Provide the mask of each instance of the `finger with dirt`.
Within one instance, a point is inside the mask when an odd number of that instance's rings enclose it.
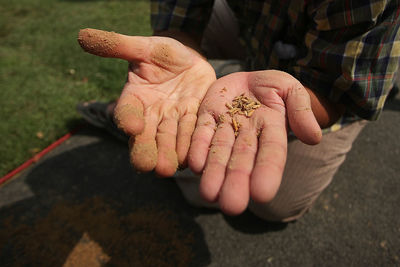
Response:
[[[159,124],[156,136],[158,151],[158,157],[156,169],[157,174],[163,177],[169,177],[173,175],[176,171],[178,166],[178,160],[176,150],[176,142],[177,130],[178,124],[176,118],[164,118]]]
[[[130,138],[129,142],[130,150],[130,160],[135,169],[141,172],[147,172],[152,170],[156,167],[157,163],[158,155],[158,151],[156,141],[156,135],[158,122],[157,117],[149,115],[146,119],[146,124],[142,133]]]

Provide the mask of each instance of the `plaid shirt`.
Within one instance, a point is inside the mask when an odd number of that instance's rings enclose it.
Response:
[[[361,119],[376,120],[382,111],[387,96],[392,87],[399,67],[400,45],[400,0],[372,0],[368,1],[346,0],[315,1],[311,0],[244,0],[238,1],[226,0],[239,20],[240,36],[248,49],[250,70],[277,69],[290,73],[307,87],[321,94],[334,103],[343,103],[346,107],[346,113],[337,123],[324,131],[336,131],[349,122]],[[178,30],[186,32],[203,32],[211,15],[214,0],[152,0],[152,26],[154,30]],[[288,57],[282,56],[281,49],[289,48]]]

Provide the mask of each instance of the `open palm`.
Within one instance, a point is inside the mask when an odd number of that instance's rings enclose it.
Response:
[[[309,95],[302,85],[293,77],[286,73],[272,70],[267,71],[235,73],[218,79],[209,89],[199,109],[197,125],[192,138],[192,142],[189,153],[189,165],[194,172],[201,173],[200,192],[205,199],[211,202],[218,201],[221,208],[226,214],[238,214],[246,209],[250,197],[256,202],[268,202],[274,197],[280,185],[286,160],[288,128],[292,130],[300,140],[308,144],[315,144],[319,142],[321,137],[321,131],[311,109]],[[241,95],[261,104],[250,116],[228,113],[228,107],[234,98]]]
[[[105,57],[121,58],[129,62],[128,78],[114,111],[115,120],[120,128],[130,135],[131,162],[138,171],[149,171],[154,169],[160,176],[169,176],[173,175],[179,164],[185,164],[191,138],[195,125],[199,106],[208,88],[216,79],[214,71],[210,64],[198,54],[174,39],[163,37],[150,37],[130,36],[90,29],[80,30],[78,41],[87,52]]]

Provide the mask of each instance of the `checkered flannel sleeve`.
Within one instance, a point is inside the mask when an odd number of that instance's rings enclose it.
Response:
[[[371,120],[377,119],[382,110],[386,97],[393,86],[395,77],[399,67],[400,45],[399,19],[400,7],[399,0],[385,1],[358,1],[344,0],[342,1],[323,1],[326,3],[313,7],[309,7],[308,11],[313,19],[312,23],[314,26],[306,33],[305,44],[307,48],[305,55],[292,70],[296,76],[302,81],[304,85],[324,95],[335,103],[343,103],[350,112],[364,119]]]
[[[177,30],[190,33],[202,34],[210,18],[214,0],[151,0],[151,26],[154,31]]]

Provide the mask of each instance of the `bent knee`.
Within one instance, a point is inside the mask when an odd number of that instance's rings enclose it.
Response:
[[[279,206],[275,206],[268,204],[266,204],[251,202],[248,207],[251,212],[262,219],[267,221],[276,222],[288,222],[295,221],[301,218],[311,207],[311,205],[302,206],[302,207]]]

